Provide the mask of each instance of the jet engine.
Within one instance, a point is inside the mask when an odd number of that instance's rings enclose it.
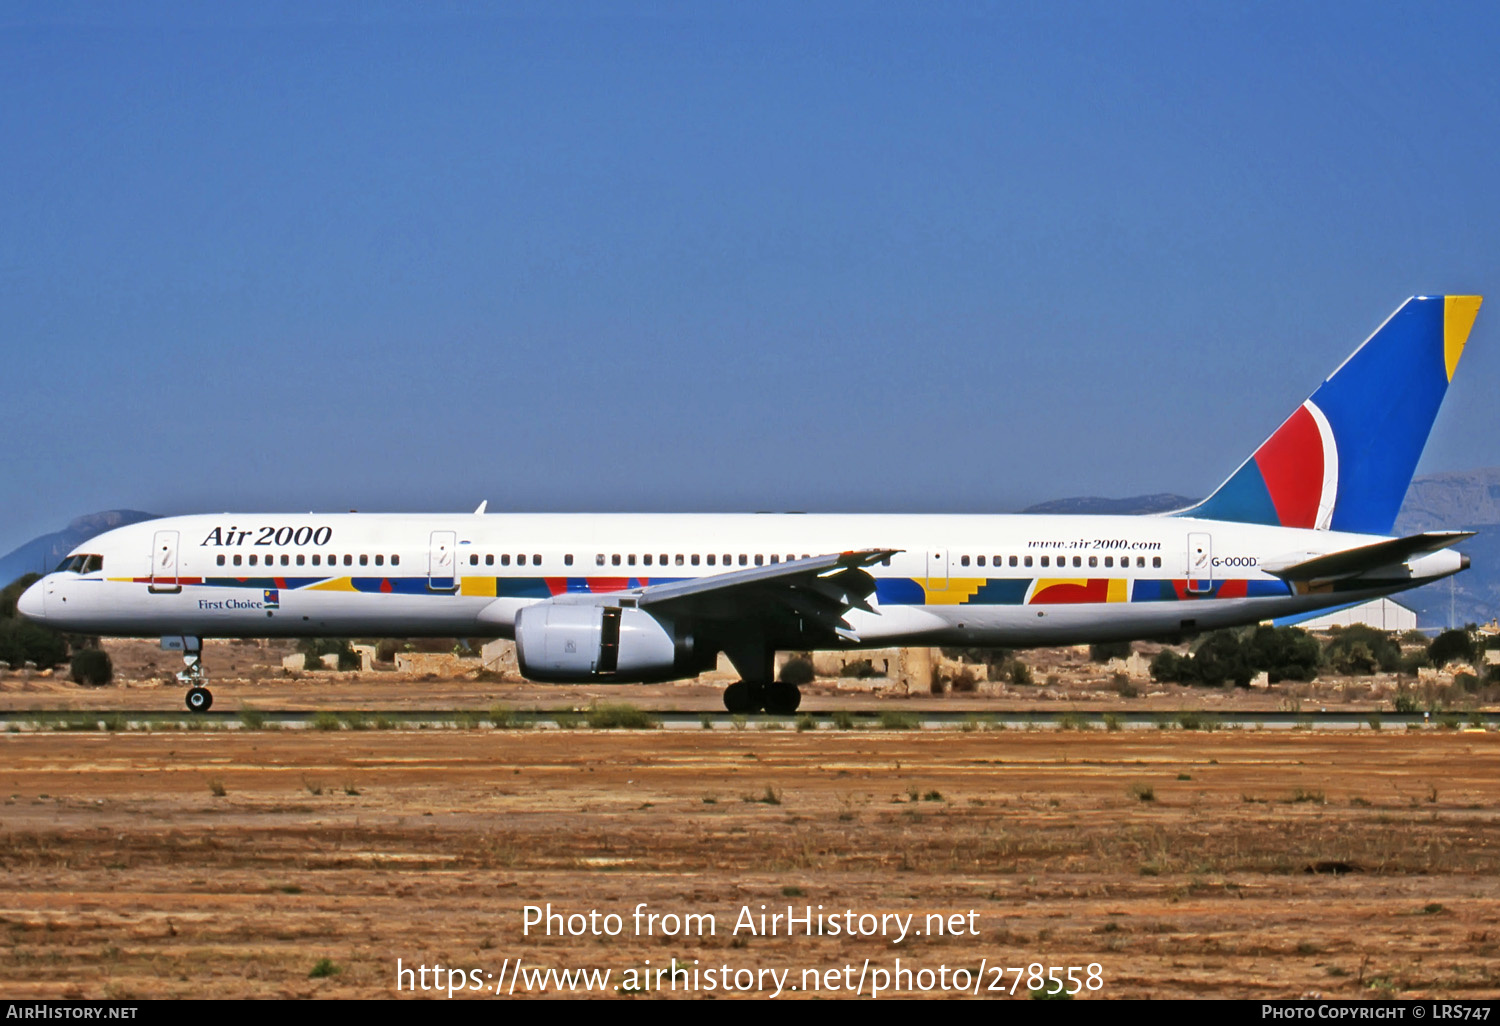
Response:
[[[637,608],[605,605],[541,603],[518,610],[514,624],[519,671],[530,680],[554,683],[605,681],[621,683],[667,680],[695,675],[702,669],[694,658],[692,634]]]

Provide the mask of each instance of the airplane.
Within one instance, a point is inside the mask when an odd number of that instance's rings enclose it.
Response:
[[[797,686],[775,679],[776,651],[904,646],[1029,647],[1182,636],[1367,600],[1438,580],[1468,568],[1468,558],[1450,547],[1473,533],[1439,530],[1392,538],[1394,521],[1482,301],[1479,296],[1418,296],[1406,301],[1206,499],[1188,508],[1156,515],[488,514],[484,503],[472,514],[238,514],[177,516],[116,528],[86,542],[20,596],[17,610],[31,620],[69,632],[108,636],[161,636],[163,648],[182,652],[187,709],[204,712],[213,704],[201,658],[202,638],[337,636],[513,637],[522,675],[540,683],[635,683],[690,678],[714,666],[723,652],[741,676],[722,696],[730,712],[794,713],[802,700]]]

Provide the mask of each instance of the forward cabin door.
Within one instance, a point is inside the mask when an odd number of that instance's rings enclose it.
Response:
[[[928,587],[944,591],[948,586],[948,554],[946,550],[933,548],[927,551],[927,573]]]
[[[1196,593],[1206,593],[1213,589],[1213,581],[1211,547],[1211,536],[1206,533],[1189,533],[1188,538],[1188,591]]]
[[[177,593],[181,591],[181,585],[178,569],[178,547],[179,533],[175,531],[157,531],[154,535],[149,591],[153,593]]]
[[[454,591],[457,586],[456,553],[456,531],[433,531],[430,537],[428,589],[435,591]]]

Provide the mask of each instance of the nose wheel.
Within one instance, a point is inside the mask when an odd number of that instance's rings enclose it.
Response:
[[[186,708],[191,712],[196,713],[206,712],[212,707],[213,698],[211,693],[205,685],[205,676],[202,665],[201,654],[201,643],[196,637],[181,640],[184,669],[175,675],[179,683],[188,687],[185,699]],[[170,642],[175,648],[179,639],[164,639],[163,647],[167,647]]]

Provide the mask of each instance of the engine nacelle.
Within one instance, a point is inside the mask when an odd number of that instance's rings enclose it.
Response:
[[[667,680],[694,675],[701,670],[694,661],[692,635],[635,607],[543,603],[518,610],[515,622],[515,637],[519,669],[523,676],[539,682],[566,683],[604,681],[623,683]]]

